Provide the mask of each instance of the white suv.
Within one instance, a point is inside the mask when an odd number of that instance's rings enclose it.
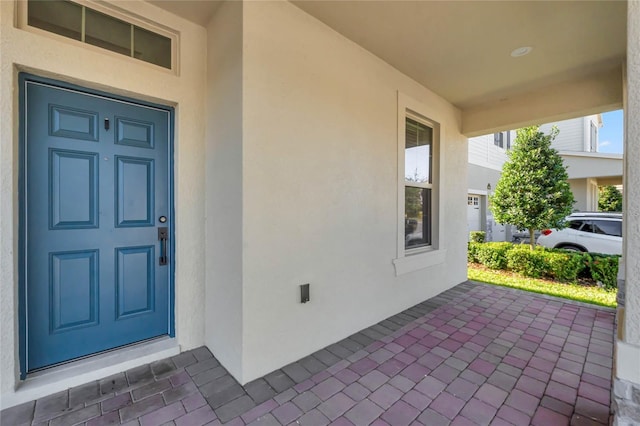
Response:
[[[553,248],[560,248],[577,251],[622,255],[622,213],[610,213],[576,212],[566,218],[567,227],[561,230],[553,229],[543,230],[537,241],[538,245]]]

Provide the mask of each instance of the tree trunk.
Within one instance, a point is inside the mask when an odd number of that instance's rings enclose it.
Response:
[[[536,244],[535,237],[535,229],[531,228],[529,229],[530,241],[530,249],[533,250],[534,250]]]

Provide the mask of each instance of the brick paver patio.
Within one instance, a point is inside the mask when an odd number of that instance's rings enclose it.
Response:
[[[313,425],[517,425],[551,426],[562,425],[607,425],[609,418],[614,318],[612,310],[477,283],[467,282],[244,386],[240,386],[204,347],[9,409],[0,413],[1,425],[107,425],[116,424],[139,425]]]

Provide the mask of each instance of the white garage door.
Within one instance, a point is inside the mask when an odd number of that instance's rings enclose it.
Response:
[[[480,196],[472,195],[468,195],[468,231],[478,231],[482,230],[481,215]]]

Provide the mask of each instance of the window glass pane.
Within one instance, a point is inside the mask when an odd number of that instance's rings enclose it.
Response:
[[[431,243],[431,189],[406,186],[405,189],[405,249],[413,248],[430,245]]]
[[[138,59],[164,67],[170,69],[171,67],[171,39],[138,27],[134,27],[134,57]]]
[[[594,221],[594,232],[607,235],[614,236],[622,236],[621,229],[621,222],[615,221]]]
[[[569,228],[579,230],[582,225],[583,222],[578,220],[574,221],[572,221],[568,222],[568,226]]]
[[[131,25],[120,20],[87,8],[86,11],[85,42],[97,46],[119,53],[129,56],[131,56]]]
[[[70,38],[77,40],[81,40],[82,9],[80,5],[66,1],[42,1],[30,0],[28,3],[28,25],[61,35]]]
[[[405,180],[409,182],[432,183],[432,151],[433,129],[407,117],[405,125],[406,132],[405,137]]]
[[[583,227],[579,231],[591,233],[595,232],[593,228],[593,226],[591,222],[585,222]]]

